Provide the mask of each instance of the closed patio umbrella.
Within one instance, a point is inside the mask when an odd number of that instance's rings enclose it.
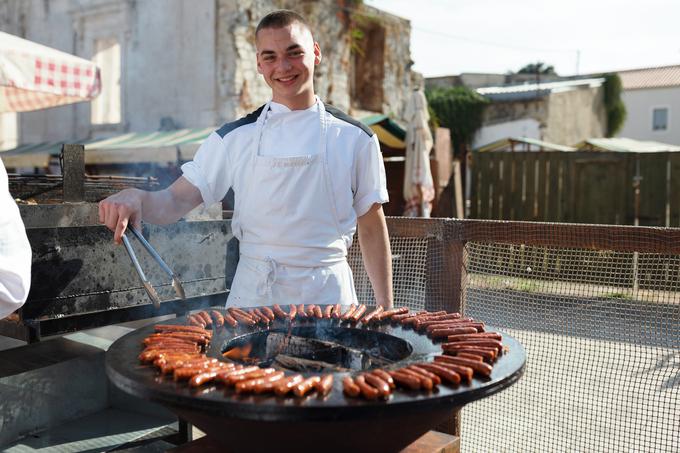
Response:
[[[429,217],[431,212],[432,204],[435,194],[433,179],[431,173],[429,156],[433,143],[433,138],[428,125],[429,117],[426,98],[421,90],[415,90],[411,95],[408,101],[405,113],[405,117],[407,121],[405,169],[403,195],[406,202],[404,216],[411,217]]]
[[[91,100],[99,94],[101,86],[99,69],[92,62],[49,47],[26,40],[0,31],[0,113],[9,112],[22,112],[43,109],[78,102]]]

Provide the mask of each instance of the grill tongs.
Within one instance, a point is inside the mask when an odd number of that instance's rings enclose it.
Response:
[[[177,274],[167,265],[156,251],[137,229],[130,225],[126,228],[134,234],[134,235],[153,258],[160,266],[172,279],[172,285],[178,297],[185,300],[185,293]],[[144,273],[129,240],[124,232],[122,235],[122,240],[126,250],[134,266],[136,271],[139,276],[148,295],[157,309],[160,308],[161,299],[155,289]]]

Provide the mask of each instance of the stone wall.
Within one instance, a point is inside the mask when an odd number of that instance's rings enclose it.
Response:
[[[352,32],[366,20],[384,29],[384,47],[375,49],[383,61],[367,62],[382,65],[382,98],[375,111],[400,116],[417,74],[410,70],[410,22],[367,6],[360,6],[359,13],[348,6],[357,3],[349,0],[294,1],[290,0],[133,0],[0,0],[0,29],[87,59],[93,59],[95,39],[114,37],[120,44],[120,92],[121,122],[116,124],[91,125],[90,102],[0,117],[0,129],[6,138],[17,136],[20,143],[85,139],[94,136],[108,136],[128,132],[146,132],[158,130],[162,119],[178,127],[203,127],[218,126],[250,112],[269,99],[271,92],[256,69],[254,31],[259,19],[272,10],[283,8],[295,9],[308,18],[324,57],[315,74],[315,89],[323,100],[360,118],[365,115],[353,99],[354,71],[357,47],[376,46],[374,42],[351,41]]]
[[[360,46],[372,44],[352,42],[350,30],[366,22],[377,23],[385,29],[383,100],[381,111],[399,117],[404,108],[407,94],[411,91],[416,74],[411,71],[410,44],[410,23],[406,20],[363,5],[358,13],[353,15],[343,0],[298,1],[288,0],[244,0],[236,3],[231,0],[218,0],[217,47],[218,88],[220,115],[225,118],[238,117],[256,108],[269,99],[271,93],[256,69],[254,33],[258,20],[269,12],[279,8],[292,9],[302,14],[310,24],[315,40],[319,42],[323,57],[321,64],[315,69],[315,90],[324,101],[352,114],[362,115],[352,100],[353,44]]]

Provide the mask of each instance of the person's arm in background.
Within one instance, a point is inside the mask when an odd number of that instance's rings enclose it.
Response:
[[[4,166],[0,160],[0,319],[4,318],[21,307],[27,298],[30,287],[32,254],[22,219],[18,208],[9,192],[7,174]]]
[[[387,309],[393,308],[392,264],[392,260],[388,233],[382,206],[376,202],[365,214],[358,218],[358,236],[365,268],[373,287],[376,303]]]

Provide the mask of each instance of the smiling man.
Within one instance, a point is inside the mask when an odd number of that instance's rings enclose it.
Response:
[[[325,105],[314,93],[314,68],[322,62],[321,50],[304,19],[293,11],[281,10],[266,15],[256,28],[257,68],[272,91],[271,101],[243,118],[226,124],[209,136],[192,161],[182,167],[183,175],[166,190],[151,193],[129,188],[100,202],[100,221],[114,231],[114,240],[118,242],[128,223],[139,224],[141,220],[161,224],[174,222],[202,202],[209,205],[222,199],[231,187],[235,192],[235,203],[232,230],[240,242],[240,258],[227,304],[245,307],[275,304],[352,304],[357,300],[351,271],[346,259],[357,226],[365,266],[378,304],[388,308],[393,304],[391,256],[386,225],[381,204],[388,201],[384,169],[377,138],[371,130],[333,107]]]

